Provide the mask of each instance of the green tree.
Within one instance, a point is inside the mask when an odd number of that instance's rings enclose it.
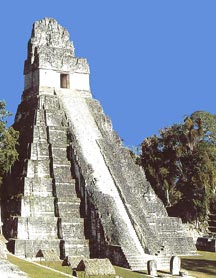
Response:
[[[181,217],[186,221],[203,220],[206,216],[208,212],[210,204],[210,196],[215,193],[216,183],[216,120],[215,116],[207,112],[198,111],[194,113],[189,117],[185,117],[183,124],[175,124],[171,127],[160,130],[160,136],[155,135],[144,140],[142,144],[141,164],[146,172],[146,176],[159,196],[167,207],[175,208],[177,215]]]
[[[6,109],[6,105],[4,101],[0,101],[0,185],[1,185],[4,174],[8,172],[13,164],[17,159],[18,158],[18,154],[16,150],[16,146],[18,143],[18,132],[13,129],[13,127],[11,127],[7,128],[7,120],[10,115],[11,117],[11,113],[9,113]]]

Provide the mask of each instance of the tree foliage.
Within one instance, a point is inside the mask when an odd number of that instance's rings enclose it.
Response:
[[[16,150],[17,141],[18,139],[18,132],[13,129],[13,127],[11,127],[7,128],[7,118],[12,115],[6,110],[6,105],[4,101],[0,101],[0,185],[4,174],[8,172],[13,164],[17,159],[18,158],[18,154]]]
[[[207,214],[210,206],[210,200],[215,193],[216,183],[216,116],[204,111],[197,111],[190,116],[185,118],[183,123],[174,125],[170,127],[160,130],[160,136],[155,135],[144,140],[142,144],[142,152],[140,162],[146,172],[146,176],[152,185],[158,195],[163,201],[166,206],[171,208],[170,211],[175,211],[176,215],[182,217],[184,221],[204,220]]]

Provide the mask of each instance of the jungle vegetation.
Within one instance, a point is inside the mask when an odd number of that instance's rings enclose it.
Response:
[[[203,111],[196,111],[189,116],[185,117],[182,123],[173,124],[172,126],[164,128],[159,131],[159,135],[154,135],[144,140],[141,146],[141,154],[137,161],[144,168],[148,182],[150,182],[156,193],[160,197],[167,208],[168,212],[172,215],[181,217],[185,222],[202,221],[206,219],[209,212],[216,213],[216,115]]]

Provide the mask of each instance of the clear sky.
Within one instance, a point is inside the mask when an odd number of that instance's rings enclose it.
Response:
[[[0,99],[6,101],[8,110],[15,114],[17,107],[20,102],[23,89],[23,67],[27,52],[27,43],[30,37],[33,22],[46,17],[55,18],[63,27],[67,28],[75,47],[77,57],[86,57],[90,65],[91,75],[91,90],[94,97],[100,101],[106,114],[110,116],[114,127],[127,146],[138,146],[145,138],[157,133],[160,129],[182,121],[184,116],[188,115],[197,110],[204,110],[216,114],[216,0],[84,0],[38,0],[34,1],[28,0],[1,1],[0,8],[0,46],[1,78]]]

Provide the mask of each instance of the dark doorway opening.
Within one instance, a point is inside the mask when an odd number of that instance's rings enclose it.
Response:
[[[63,88],[69,88],[70,87],[69,80],[69,74],[60,74],[60,87]]]

